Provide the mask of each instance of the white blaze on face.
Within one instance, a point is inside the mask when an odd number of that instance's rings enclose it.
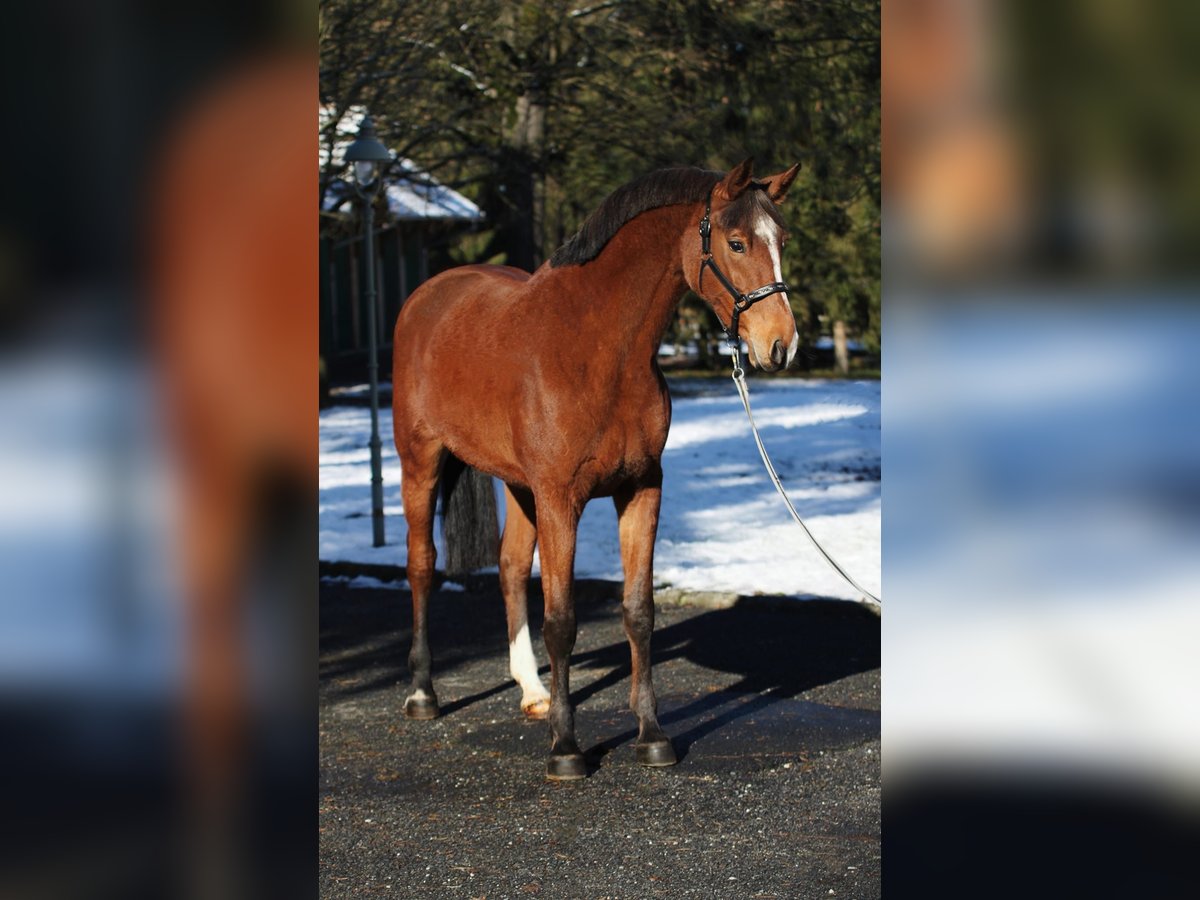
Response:
[[[767,246],[773,266],[773,280],[778,283],[783,281],[781,269],[781,249],[782,235],[779,227],[765,211],[758,210],[754,229],[756,238]],[[786,365],[790,366],[798,350],[798,330],[794,330],[792,339],[788,348]],[[791,315],[790,303],[786,292],[782,292],[772,297]]]
[[[756,238],[767,247],[773,264],[774,282],[782,281],[780,248],[781,238],[780,229],[773,219],[763,210],[758,209],[754,229]],[[786,295],[780,294],[781,299],[785,299]]]

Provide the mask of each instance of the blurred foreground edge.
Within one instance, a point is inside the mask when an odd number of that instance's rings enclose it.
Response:
[[[157,8],[149,25],[120,8],[96,14],[70,6],[76,64],[8,96],[29,108],[9,119],[37,124],[41,169],[10,194],[0,231],[0,289],[10,262],[28,275],[3,315],[19,327],[0,347],[0,461],[5,501],[0,510],[0,786],[8,827],[0,844],[0,897],[298,898],[317,894],[317,839],[313,801],[317,767],[316,698],[311,670],[316,646],[315,514],[316,430],[310,414],[317,387],[317,229],[312,219],[313,109],[318,77],[311,45],[297,55],[261,46],[270,17],[247,7],[253,26],[244,30],[205,10]],[[4,60],[20,69],[38,50],[33,26],[8,29],[24,52]],[[58,6],[47,20],[30,7],[20,13],[65,38]],[[71,138],[102,120],[89,152]],[[62,157],[70,157],[70,176],[52,177]]]
[[[256,896],[296,897],[315,892],[316,838],[311,812],[316,736],[310,675],[315,636],[314,568],[316,433],[311,417],[318,372],[316,238],[308,190],[313,164],[311,118],[318,76],[310,58],[280,56],[257,59],[205,92],[172,130],[153,200],[151,256],[155,350],[164,388],[165,414],[177,474],[185,627],[181,743],[186,841],[181,871],[188,894],[201,897]]]
[[[1190,869],[1198,828],[1196,605],[1200,422],[1195,394],[1200,203],[1195,161],[1200,145],[1194,102],[1200,71],[1194,48],[1200,16],[1195,4],[895,0],[883,8],[886,329],[889,336],[883,427],[888,504],[884,514],[884,567],[891,603],[884,627],[883,801],[885,884],[894,896],[950,897],[1192,896]]]

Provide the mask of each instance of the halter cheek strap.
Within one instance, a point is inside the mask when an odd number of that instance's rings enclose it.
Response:
[[[723,326],[735,356],[735,368],[740,369],[740,348],[738,328],[740,314],[757,302],[773,294],[789,291],[788,285],[782,281],[770,283],[747,293],[740,293],[715,262],[711,250],[711,203],[712,191],[710,190],[706,203],[704,215],[699,224],[702,252],[698,281],[701,288],[705,269],[709,268],[733,299],[731,319],[728,326]]]

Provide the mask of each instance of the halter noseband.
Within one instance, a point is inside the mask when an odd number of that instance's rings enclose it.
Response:
[[[699,229],[702,245],[702,257],[699,273],[699,282],[701,287],[705,268],[711,268],[716,278],[733,298],[731,319],[728,327],[723,327],[734,354],[735,369],[740,369],[740,348],[738,326],[740,314],[757,302],[775,293],[788,292],[789,286],[782,281],[767,284],[748,293],[741,293],[723,273],[713,258],[711,250],[711,204],[712,190],[710,190],[706,203],[704,215],[699,224]]]

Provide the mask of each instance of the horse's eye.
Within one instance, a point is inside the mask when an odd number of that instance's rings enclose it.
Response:
[[[731,240],[728,243],[731,250],[736,253],[745,253],[745,246],[741,241]]]

